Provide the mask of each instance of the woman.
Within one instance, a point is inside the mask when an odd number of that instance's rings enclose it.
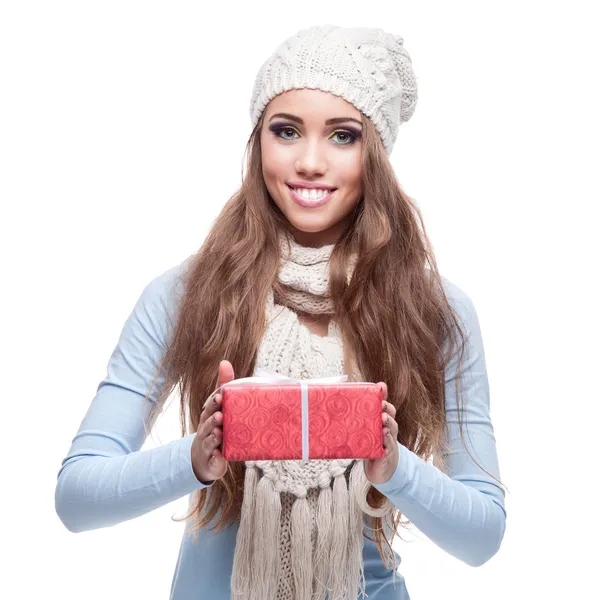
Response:
[[[401,37],[377,29],[325,26],[304,29],[282,43],[257,74],[251,101],[252,132],[248,145],[248,165],[241,188],[228,202],[198,252],[149,282],[126,322],[102,382],[60,469],[56,491],[56,510],[69,531],[80,531],[113,525],[190,494],[190,509],[171,590],[171,598],[260,599],[356,598],[365,592],[374,600],[410,598],[402,575],[396,580],[399,557],[391,545],[399,527],[412,523],[443,549],[471,566],[482,565],[497,552],[505,531],[506,514],[491,419],[484,353],[476,311],[468,295],[438,273],[418,209],[400,188],[388,159],[400,124],[412,116],[417,98],[415,77]],[[218,387],[232,379],[251,376],[258,367],[299,379],[347,374],[349,380],[380,382],[383,389],[382,420],[385,454],[380,460],[339,460],[226,462],[221,452],[223,414]],[[181,394],[182,438],[152,450],[139,451],[164,403],[176,386]]]

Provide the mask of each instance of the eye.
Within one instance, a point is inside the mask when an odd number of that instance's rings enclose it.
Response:
[[[337,130],[332,133],[332,137],[336,135],[342,135],[341,141],[341,145],[349,145],[354,143],[358,138],[358,134],[352,132],[347,130]]]
[[[350,145],[356,142],[360,137],[360,132],[343,129],[333,131],[329,139],[335,138],[338,135],[338,140],[337,145]],[[288,141],[294,141],[293,133],[301,134],[293,127],[289,125],[275,125],[270,126],[270,130],[279,138]]]
[[[271,129],[275,134],[278,137],[285,140],[290,140],[295,139],[290,137],[279,135],[285,132],[294,132],[298,133],[296,129],[290,126],[275,126],[271,127]]]

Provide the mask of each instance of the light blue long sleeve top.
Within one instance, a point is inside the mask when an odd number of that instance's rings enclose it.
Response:
[[[58,516],[70,532],[81,532],[111,526],[142,515],[206,486],[197,479],[192,468],[191,448],[196,432],[156,448],[140,450],[146,438],[144,425],[155,397],[145,398],[166,348],[182,291],[179,274],[187,259],[156,277],[146,285],[124,325],[117,344],[109,359],[106,376],[101,382],[57,475],[55,506]],[[446,407],[451,449],[447,457],[449,476],[399,443],[399,463],[388,482],[375,485],[420,531],[441,548],[464,563],[475,567],[484,564],[498,551],[505,532],[506,514],[503,488],[474,463],[465,450],[459,434],[455,393],[456,357],[446,371]],[[442,278],[448,298],[458,312],[467,333],[467,351],[463,360],[464,434],[472,453],[486,469],[500,479],[494,431],[490,416],[490,399],[483,344],[477,314],[470,298],[446,278]],[[203,528],[195,544],[186,524],[171,585],[171,600],[228,600],[237,526],[215,533]],[[393,570],[384,567],[375,543],[364,538],[363,553],[367,594],[371,600],[409,600],[409,595],[403,575],[398,570],[393,583]],[[365,519],[365,532],[373,538],[369,520]],[[396,561],[400,566],[401,558],[396,551]]]

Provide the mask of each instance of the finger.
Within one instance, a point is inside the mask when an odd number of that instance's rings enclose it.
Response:
[[[222,394],[217,393],[208,398],[207,402],[201,414],[200,418],[199,427],[208,419],[210,419],[215,412],[220,410],[222,405]]]
[[[381,387],[382,391],[382,400],[387,400],[388,393],[387,384],[384,382],[380,382],[377,384]]]
[[[210,435],[215,428],[222,428],[223,418],[223,413],[218,410],[213,413],[210,417],[206,419],[202,426],[200,430],[202,437],[206,437]]]
[[[222,441],[222,431],[218,428],[213,428],[204,439],[202,443],[203,447],[209,455],[213,454],[214,449],[220,445]]]
[[[227,461],[225,460],[221,451],[219,448],[215,448],[212,453],[209,459],[208,463],[209,469],[213,477],[216,478],[222,477],[227,471]]]
[[[387,444],[386,442],[390,440],[396,440],[398,435],[398,425],[396,421],[388,414],[382,414],[383,427],[382,429],[384,444],[385,447]]]
[[[381,413],[385,420],[389,417],[390,417],[390,421],[396,418],[396,407],[388,402],[387,402],[382,406],[383,412]]]
[[[222,457],[222,453],[221,453],[218,448],[214,450],[212,455],[208,457],[207,466],[206,473],[207,471],[206,481],[213,481],[222,477],[226,473],[227,469],[227,461]]]
[[[388,428],[392,430],[392,433],[397,433],[398,429],[398,424],[393,415],[388,412],[382,412],[382,422],[383,426]]]
[[[213,451],[211,456],[209,460],[209,465],[216,469],[220,472],[222,470],[222,466],[226,463],[221,450],[218,446]]]
[[[389,428],[385,427],[383,427],[382,432],[383,440],[383,444],[384,448],[390,447],[389,446],[389,441],[391,437]]]
[[[382,403],[382,408],[383,412],[388,414],[393,418],[395,417],[396,413],[396,407],[392,404],[390,402],[384,401]]]
[[[393,430],[393,426],[388,427],[384,427],[383,432],[383,444],[385,448],[391,449],[396,442],[397,436],[397,431],[396,434]]]

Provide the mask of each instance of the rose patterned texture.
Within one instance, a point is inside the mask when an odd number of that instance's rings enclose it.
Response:
[[[223,388],[223,454],[226,460],[244,461],[249,460],[302,460],[302,409],[300,384],[240,384]],[[367,382],[348,384],[308,384],[308,423],[309,459],[359,458],[380,459],[384,457],[384,445],[382,423],[382,407],[383,387],[377,384]]]

